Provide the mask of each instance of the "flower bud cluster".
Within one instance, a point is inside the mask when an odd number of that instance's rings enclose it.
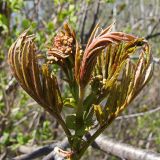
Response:
[[[68,55],[72,54],[73,52],[73,46],[74,44],[73,45],[74,40],[73,42],[73,37],[69,36],[66,34],[62,32],[61,32],[54,38],[53,43],[53,47],[59,50]]]

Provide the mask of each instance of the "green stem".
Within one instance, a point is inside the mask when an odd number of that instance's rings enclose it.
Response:
[[[54,112],[49,108],[47,107],[46,109],[52,116],[56,118],[56,119],[63,129],[68,139],[68,141],[70,145],[71,146],[72,146],[72,142],[71,138],[72,136],[70,131],[67,127],[66,124],[60,114],[58,114]]]
[[[77,160],[78,160],[82,157],[84,153],[87,149],[95,140],[106,128],[110,125],[115,118],[116,117],[111,117],[109,121],[107,122],[109,123],[107,123],[102,126],[88,139],[87,143],[84,144],[81,148],[79,153],[77,157],[76,156]]]
[[[76,110],[76,123],[75,134],[74,139],[73,146],[72,146],[75,152],[79,152],[80,147],[83,134],[82,136],[81,132],[83,133],[84,126],[83,115],[83,103],[84,93],[84,89],[80,87],[79,90],[79,99],[78,104]]]
[[[83,101],[84,95],[84,89],[80,87],[79,90],[79,100],[76,113],[76,118],[77,120],[76,120],[78,124],[83,121]],[[80,120],[82,120],[82,121],[77,121]],[[77,128],[78,128],[78,127],[77,126]]]
[[[71,138],[72,136],[70,131],[66,125],[66,124],[60,114],[59,116],[58,114],[57,119],[57,120],[62,127],[68,139],[70,146],[72,146],[72,142]]]
[[[52,109],[49,109],[51,108],[46,105],[44,103],[43,105],[46,111],[48,111],[49,115],[50,113],[55,119],[56,117],[56,119],[58,122],[62,127],[64,131],[67,136],[70,146],[72,146],[72,140],[71,139],[72,135],[70,131],[67,127],[65,122],[59,113],[54,112]]]

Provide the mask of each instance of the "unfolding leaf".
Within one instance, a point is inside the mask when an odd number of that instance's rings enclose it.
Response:
[[[121,111],[125,109],[128,105],[142,89],[147,82],[148,82],[152,75],[153,66],[148,43],[142,39],[138,39],[130,42],[126,42],[109,45],[102,53],[98,56],[96,65],[94,68],[93,76],[92,76],[90,84],[94,93],[96,93],[97,97],[93,102],[97,105],[102,102],[103,99],[106,98],[106,103],[104,106],[103,112],[106,122],[110,118],[117,117]],[[129,57],[134,54],[139,54],[138,60],[134,61]],[[100,117],[100,113],[96,107],[97,111],[96,116],[98,120],[100,125],[102,124]],[[97,79],[100,75],[101,79]]]
[[[16,78],[27,93],[34,99],[43,107],[48,111],[50,112],[59,114],[62,108],[62,102],[61,97],[56,79],[54,76],[52,76],[47,67],[44,69],[44,68],[40,66],[39,66],[36,54],[36,47],[34,43],[34,36],[32,35],[27,35],[28,30],[25,31],[25,32],[21,34],[19,38],[13,43],[9,50],[8,59],[9,59],[9,63],[14,74]],[[48,70],[48,71],[47,75],[46,73],[44,74],[45,69]]]
[[[82,60],[80,71],[80,83],[82,87],[85,87],[88,83],[89,79],[90,80],[92,72],[98,56],[99,55],[101,54],[102,50],[111,44],[114,44],[124,42],[128,42],[132,41],[136,39],[136,37],[120,32],[108,32],[111,31],[112,25],[111,26],[98,35],[94,38],[92,38],[95,33],[95,31],[93,31],[93,34],[90,39],[84,52],[84,54]],[[98,26],[97,25],[95,30],[97,30]]]

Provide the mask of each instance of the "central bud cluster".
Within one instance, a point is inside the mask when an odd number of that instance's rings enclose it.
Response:
[[[65,63],[67,66],[66,61],[68,58],[72,59],[73,62],[74,60],[76,45],[75,33],[74,32],[68,25],[69,24],[64,24],[63,28],[53,39],[52,44],[48,50],[47,55],[48,62],[50,63],[54,62],[57,63],[62,66]]]
[[[59,50],[68,55],[72,54],[73,50],[72,52],[73,48],[73,38],[70,36],[62,32],[60,32],[53,40],[53,47]]]

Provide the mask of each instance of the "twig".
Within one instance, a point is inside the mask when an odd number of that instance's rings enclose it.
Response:
[[[150,33],[151,34],[153,34],[155,30],[158,26],[160,22],[160,18],[158,21],[153,27]]]
[[[145,37],[145,39],[150,40],[148,39],[154,38],[158,36],[160,36],[160,32],[156,32],[158,33],[151,34]]]
[[[36,158],[41,157],[48,154],[53,151],[55,147],[59,147],[62,148],[66,146],[68,146],[68,142],[66,138],[61,142],[55,143],[53,143],[53,144],[38,148],[38,149],[28,154],[21,155],[14,158],[12,159],[15,160],[31,160]]]
[[[160,22],[160,18],[158,21],[153,27],[150,33],[150,35],[149,33],[146,37],[146,39],[149,39],[154,37],[156,37],[152,35],[156,35],[154,33],[155,30],[158,26]],[[157,34],[156,36],[158,36]]]
[[[151,140],[153,135],[153,132],[150,132],[148,136],[146,145],[146,149],[149,149]]]
[[[97,6],[95,10],[92,24],[88,33],[86,34],[84,43],[86,43],[88,39],[88,36],[91,35],[92,32],[96,24],[99,12],[100,6],[100,0],[97,1]]]
[[[124,119],[135,118],[141,116],[145,116],[145,115],[154,113],[158,111],[160,111],[160,106],[156,108],[145,112],[138,113],[127,115],[117,117],[116,120]]]
[[[0,160],[5,160],[7,155],[7,151],[6,151],[0,155]]]
[[[89,3],[87,3],[86,8],[85,6],[83,17],[82,23],[81,36],[80,34],[81,39],[81,43],[83,43],[83,39],[85,26],[88,12],[88,9]],[[84,2],[84,4],[85,4],[85,3]]]
[[[12,92],[12,91],[18,87],[18,82],[14,79],[16,78],[12,78],[8,83],[9,84],[5,87],[5,91],[7,95]]]

